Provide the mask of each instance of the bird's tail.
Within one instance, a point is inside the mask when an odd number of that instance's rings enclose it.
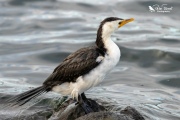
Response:
[[[19,106],[23,105],[32,99],[37,97],[42,94],[48,92],[48,90],[46,86],[42,86],[35,88],[31,90],[25,92],[17,95],[11,98],[6,101],[7,102],[11,105],[9,106],[13,106],[18,105]]]

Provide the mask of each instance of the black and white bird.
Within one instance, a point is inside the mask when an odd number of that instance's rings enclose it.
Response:
[[[88,113],[92,111],[89,107],[88,109],[87,99],[84,93],[86,91],[91,88],[100,84],[108,73],[116,66],[119,61],[121,55],[119,47],[111,40],[111,36],[114,31],[126,24],[134,20],[133,18],[129,19],[123,19],[115,17],[108,17],[102,21],[97,32],[96,45],[88,47],[82,48],[71,54],[63,60],[61,64],[55,68],[51,75],[47,78],[41,86],[20,94],[8,100],[9,103],[12,103],[12,105],[22,105],[34,98],[42,94],[47,92],[52,91],[59,93],[63,95],[70,95],[79,102],[86,113]]]

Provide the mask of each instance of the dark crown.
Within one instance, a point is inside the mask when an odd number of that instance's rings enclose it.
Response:
[[[109,18],[105,18],[101,23],[102,24],[108,22],[119,20],[124,20],[122,18],[112,17],[107,17]]]

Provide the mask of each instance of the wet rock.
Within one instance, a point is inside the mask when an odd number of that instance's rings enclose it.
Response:
[[[28,109],[27,109],[19,114],[20,113],[17,108],[12,108],[10,111],[10,109],[6,112],[4,112],[4,108],[2,111],[1,109],[1,113],[8,113],[6,114],[0,114],[0,119],[3,120],[145,120],[143,116],[134,108],[129,106],[124,109],[120,108],[119,109],[119,104],[117,107],[114,102],[111,103],[108,99],[108,102],[103,100],[97,99],[96,100],[88,99],[92,109],[94,112],[87,114],[85,114],[85,112],[80,105],[76,103],[73,99],[69,99],[66,97],[64,97],[60,99],[49,99],[51,98],[41,100],[41,102],[39,102]],[[18,114],[12,115],[14,114],[8,114],[9,112],[12,113],[12,111],[17,111],[18,113]]]
[[[135,120],[130,117],[126,115],[119,114],[114,112],[102,111],[104,112],[99,112],[91,113],[76,119],[77,120]]]
[[[86,115],[84,111],[81,106],[74,101],[75,100],[70,99],[66,101],[57,109],[59,111],[57,112],[53,115],[52,116],[49,120],[73,120],[82,116]],[[105,108],[101,105],[100,105],[96,102],[94,100],[88,99],[91,105],[92,110],[95,112],[105,111]]]
[[[108,112],[110,111],[97,112],[88,114],[77,119],[75,120],[93,120],[91,119],[96,120],[145,120],[141,114],[135,109],[129,106],[127,107],[123,110],[119,112],[121,113],[117,112]]]
[[[145,120],[144,117],[134,108],[129,106],[127,107],[123,110],[120,111],[121,114],[126,114],[124,115],[130,116],[135,120]]]
[[[50,120],[146,120],[143,117],[136,109],[129,106],[122,110],[118,111],[107,111],[106,107],[103,107],[105,106],[99,104],[95,101],[91,99],[88,99],[91,104],[91,108],[96,112],[94,112],[87,114],[86,114],[80,105],[75,103],[72,99],[68,99],[70,100],[65,101],[57,110],[49,119]]]

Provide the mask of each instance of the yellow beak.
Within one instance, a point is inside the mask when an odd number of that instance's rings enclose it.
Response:
[[[119,28],[130,22],[134,21],[134,18],[129,18],[131,19],[126,19],[121,22],[118,27]]]

